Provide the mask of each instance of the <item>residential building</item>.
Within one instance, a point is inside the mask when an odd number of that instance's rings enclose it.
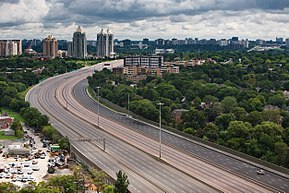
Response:
[[[142,42],[144,44],[148,45],[149,43],[149,39],[148,38],[144,38]]]
[[[262,45],[266,43],[266,41],[261,39],[257,39],[256,42],[257,45]]]
[[[163,62],[163,57],[161,56],[128,56],[130,57],[125,57],[124,62],[124,66],[136,66],[152,68],[157,68],[162,66]]]
[[[102,29],[100,33],[97,34],[97,56],[101,58],[108,57],[112,57],[114,54],[114,38],[113,33],[110,32],[108,28],[107,32]]]
[[[0,129],[5,129],[9,128],[12,124],[14,120],[15,119],[7,116],[0,116]]]
[[[48,37],[43,40],[43,57],[45,58],[52,59],[58,56],[58,42],[52,35],[48,35]]]
[[[281,38],[276,37],[276,43],[279,45],[283,45],[284,44],[284,40],[285,39]]]
[[[156,44],[159,45],[165,45],[164,41],[165,40],[160,38],[156,40]]]
[[[72,42],[68,42],[68,48],[67,53],[68,57],[72,57],[73,55],[73,43]]]
[[[80,58],[82,59],[87,58],[87,46],[86,33],[82,30],[80,26],[78,26],[77,30],[73,34],[72,51],[72,57],[76,58]]]
[[[241,40],[240,44],[245,48],[249,48],[249,40],[247,39],[245,40]]]
[[[21,55],[22,53],[22,41],[20,40],[0,40],[0,55],[1,57],[5,57],[17,55]]]
[[[222,39],[218,41],[218,44],[223,47],[228,46],[228,41],[226,39]]]
[[[155,53],[156,55],[160,54],[164,54],[167,53],[171,54],[175,53],[175,50],[173,49],[155,49]]]

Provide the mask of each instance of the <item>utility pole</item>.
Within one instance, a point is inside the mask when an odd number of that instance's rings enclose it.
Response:
[[[100,87],[98,86],[96,87],[98,91],[98,108],[97,112],[98,116],[97,126],[99,127],[99,104],[100,106],[99,102],[100,104],[99,98],[100,96],[99,95]]]
[[[129,106],[130,98],[130,94],[128,92],[128,99],[127,110],[128,118],[129,116]]]

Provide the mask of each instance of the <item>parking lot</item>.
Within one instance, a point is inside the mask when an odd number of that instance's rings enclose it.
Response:
[[[0,158],[1,173],[0,174],[0,182],[11,182],[21,187],[26,184],[32,181],[38,182],[43,181],[43,177],[47,175],[48,165],[55,166],[55,164],[64,164],[58,160],[56,163],[57,158],[51,158],[49,150],[47,147],[43,147],[43,143],[41,141],[40,137],[33,134],[33,132],[27,130],[26,136],[26,140],[29,144],[31,149],[31,154],[24,156],[16,155],[7,157],[5,155],[8,150],[7,148],[8,146],[4,148]]]

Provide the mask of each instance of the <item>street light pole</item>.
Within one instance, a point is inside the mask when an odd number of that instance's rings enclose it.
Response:
[[[127,112],[129,118],[129,108],[130,96],[128,92],[128,105],[127,103],[128,107],[127,105]]]
[[[95,87],[98,89],[98,124],[97,124],[99,128],[99,93],[100,87],[99,86]]]
[[[156,104],[159,105],[159,157],[161,160],[162,150],[162,135],[161,120],[161,106],[165,104],[160,102]]]

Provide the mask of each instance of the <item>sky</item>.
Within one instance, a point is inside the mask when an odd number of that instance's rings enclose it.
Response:
[[[237,36],[243,39],[247,38],[252,40],[259,39],[273,40],[277,37],[289,38],[289,0],[0,0],[0,39],[10,38],[42,39],[51,34],[58,39],[62,39],[71,40],[73,32],[76,31],[78,25],[82,26],[87,35],[87,39],[94,40],[102,28],[111,30],[117,39],[125,39],[140,40],[144,38],[155,39],[160,38],[169,39],[176,38],[180,39],[189,38],[194,38],[205,39],[214,38],[219,39],[224,38],[229,39],[230,37]]]

